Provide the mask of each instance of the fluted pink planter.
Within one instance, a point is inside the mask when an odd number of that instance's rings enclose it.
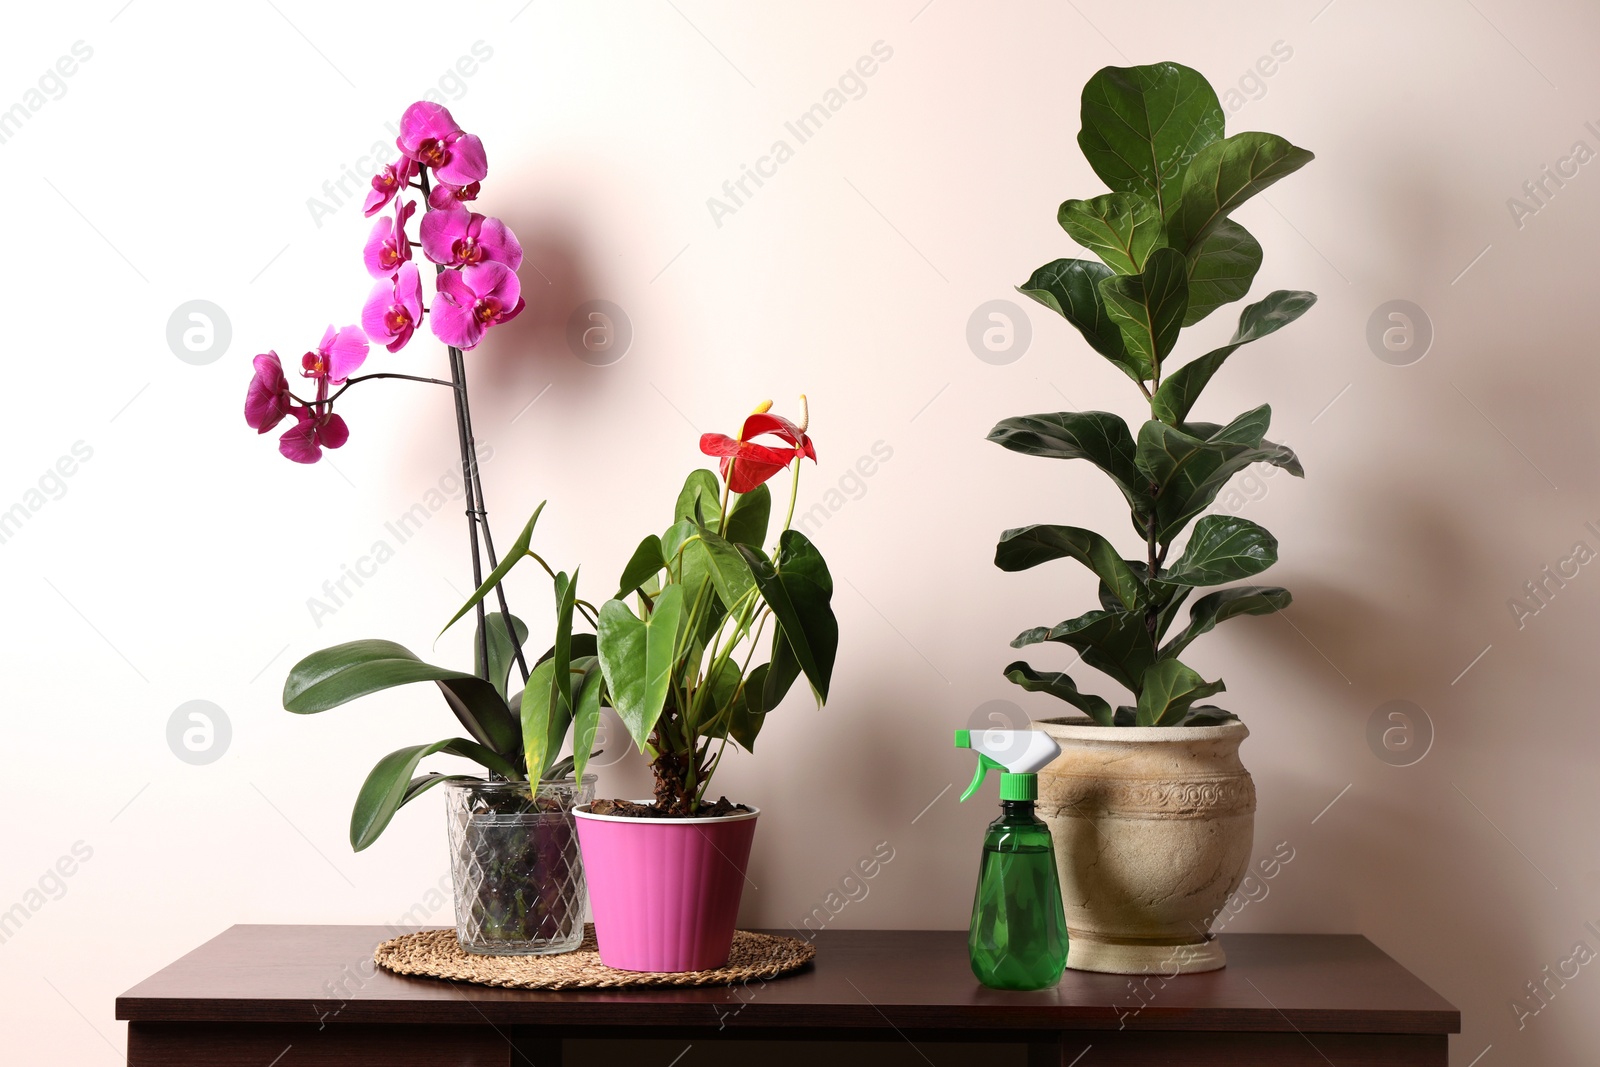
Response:
[[[727,962],[736,923],[758,811],[717,818],[645,819],[593,814],[584,806],[574,810],[601,960],[606,966],[629,971],[678,972],[717,968]]]

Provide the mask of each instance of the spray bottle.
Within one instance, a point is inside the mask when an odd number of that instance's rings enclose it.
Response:
[[[956,730],[955,747],[972,749],[978,753],[978,768],[961,801],[977,792],[990,769],[1000,769],[1001,814],[987,828],[968,938],[972,971],[982,984],[997,989],[1032,990],[1053,987],[1061,978],[1067,958],[1068,939],[1051,834],[1045,823],[1034,814],[1038,772],[1060,753],[1059,745],[1040,731],[989,729],[980,731]]]

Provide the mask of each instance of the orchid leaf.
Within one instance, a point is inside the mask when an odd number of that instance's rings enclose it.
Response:
[[[422,759],[431,754],[442,752],[475,760],[490,770],[512,779],[521,777],[510,764],[488,749],[464,738],[452,738],[426,745],[411,746],[394,751],[382,758],[368,775],[359,792],[352,813],[350,829],[350,840],[353,850],[359,852],[371,845],[383,832],[400,806],[423,790],[412,790],[414,772]]]

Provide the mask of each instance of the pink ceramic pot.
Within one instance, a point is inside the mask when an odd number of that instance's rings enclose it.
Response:
[[[601,960],[606,966],[629,971],[678,972],[713,969],[727,962],[734,933],[758,811],[717,818],[645,819],[593,814],[584,805],[574,810]]]

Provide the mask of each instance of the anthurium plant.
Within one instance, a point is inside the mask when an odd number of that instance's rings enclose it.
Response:
[[[294,424],[279,437],[279,452],[296,463],[312,464],[348,442],[352,434],[335,405],[350,388],[373,379],[401,379],[448,387],[453,398],[467,515],[473,585],[482,584],[485,565],[500,575],[482,491],[467,385],[467,356],[491,330],[515,318],[524,306],[517,272],[524,256],[518,240],[502,221],[472,211],[489,168],[484,145],[437,103],[418,101],[400,118],[396,160],[373,177],[363,212],[377,218],[363,249],[363,262],[374,283],[357,325],[329,326],[320,343],[300,359],[299,373],[308,396],[297,395],[275,350],[256,356],[245,405],[246,424],[263,435],[291,417]],[[554,760],[566,737],[523,731],[521,689],[510,691],[513,664],[525,685],[584,643],[571,629],[570,579],[551,570],[557,607],[555,644],[530,668],[523,647],[529,628],[510,613],[498,579],[488,584],[500,610],[486,611],[483,595],[476,598],[475,666],[471,673],[427,664],[405,647],[388,640],[358,640],[315,652],[294,666],[283,688],[284,707],[300,715],[320,712],[373,693],[415,682],[433,682],[468,736],[401,748],[380,759],[361,787],[351,817],[350,842],[358,852],[377,839],[398,808],[444,780],[472,780],[477,776],[418,771],[422,760],[437,753],[474,760],[491,779],[535,783],[572,773],[573,760]],[[425,319],[448,357],[448,379],[384,369],[360,374],[374,345],[396,354],[413,342]],[[423,274],[414,260],[413,232],[433,270],[433,298],[425,300]],[[531,556],[532,521],[508,558]],[[424,214],[412,229],[420,205]]]
[[[655,780],[653,805],[601,801],[608,811],[652,817],[715,815],[734,810],[725,797],[708,803],[708,788],[730,741],[751,752],[767,715],[803,674],[820,706],[826,699],[838,645],[838,627],[831,607],[832,579],[822,555],[805,535],[791,527],[802,459],[816,460],[803,396],[799,423],[770,413],[765,403],[746,419],[737,438],[707,433],[700,441],[701,452],[720,459],[720,476],[705,468],[691,472],[676,499],[672,522],[663,532],[644,535],[624,567],[613,596],[596,609],[576,596],[577,576],[555,575],[560,628],[554,653],[535,670],[521,697],[521,727],[525,738],[556,737],[572,727],[576,774],[583,772],[602,707],[613,707],[635,743],[650,758]],[[770,553],[766,548],[773,502],[767,481],[792,467],[788,508]],[[532,526],[461,612],[480,602],[526,553]],[[569,631],[574,609],[594,624],[595,634],[560,635]],[[530,747],[526,765],[536,765]]]
[[[1103,725],[1211,725],[1233,720],[1232,713],[1202,701],[1225,689],[1179,659],[1194,640],[1230,617],[1278,612],[1292,601],[1286,588],[1248,584],[1219,589],[1193,600],[1186,624],[1178,625],[1180,610],[1197,589],[1256,577],[1278,560],[1278,541],[1248,518],[1206,512],[1232,475],[1261,462],[1304,476],[1293,450],[1267,440],[1271,411],[1265,403],[1221,425],[1190,416],[1205,386],[1236,351],[1299,318],[1316,300],[1310,292],[1279,290],[1244,308],[1229,342],[1183,363],[1173,356],[1183,330],[1246,294],[1262,261],[1262,246],[1229,215],[1240,204],[1312,160],[1312,154],[1271,133],[1243,132],[1227,136],[1219,99],[1201,74],[1176,63],[1099,70],[1083,88],[1078,143],[1092,169],[1112,191],[1060,204],[1058,224],[1098,260],[1059,259],[1036,270],[1019,290],[1068,320],[1093,350],[1133,380],[1149,408],[1136,434],[1119,415],[1100,411],[1065,411],[1003,419],[988,439],[1025,456],[1086,460],[1103,470],[1124,496],[1141,550],[1132,559],[1100,532],[1043,523],[1004,531],[994,561],[1004,571],[1022,571],[1056,559],[1074,558],[1097,576],[1100,607],[1065,621],[1023,631],[1011,645],[1061,644],[1132,693],[1134,703],[1119,706],[1080,690],[1070,676],[1014,661],[1004,674],[1023,689],[1057,696]]]

